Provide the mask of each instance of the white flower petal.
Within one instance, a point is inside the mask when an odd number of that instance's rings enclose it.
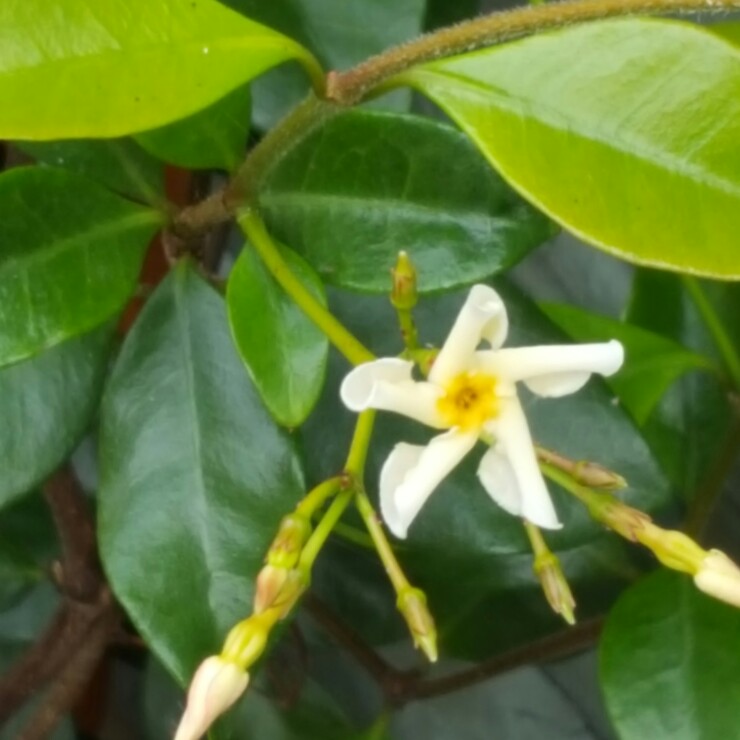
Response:
[[[481,351],[476,353],[474,366],[507,381],[512,382],[524,381],[531,390],[541,396],[556,397],[575,392],[584,385],[593,372],[606,376],[613,375],[621,366],[624,359],[624,351],[620,342],[613,340],[606,343],[542,346],[504,349],[497,351]]]
[[[405,538],[408,528],[432,492],[474,446],[479,436],[474,432],[462,432],[455,429],[432,439],[426,447],[401,443],[396,446],[384,464],[380,478],[380,495],[381,513],[390,530],[399,538]]]
[[[438,410],[437,401],[444,391],[431,383],[414,381],[411,377],[412,363],[395,358],[386,358],[358,366],[345,377],[340,389],[340,395],[345,405],[353,411],[362,411],[368,409],[375,409],[395,412],[437,429],[447,428],[445,422]]]
[[[506,337],[508,329],[508,320],[505,305],[496,291],[486,285],[475,285],[471,290],[444,344],[434,362],[428,379],[433,383],[443,385],[458,374],[467,369],[471,356],[482,340],[486,340],[495,350],[502,345]]]
[[[557,517],[550,495],[540,472],[526,419],[518,399],[510,398],[502,402],[499,416],[486,425],[486,431],[493,434],[497,441],[495,449],[485,454],[479,469],[479,476],[489,495],[506,510],[518,514],[532,523],[544,528],[557,529],[562,526]],[[499,459],[502,455],[507,459],[509,467],[505,469]],[[504,474],[500,484],[495,480],[495,474]],[[516,481],[517,493],[512,488],[512,477]],[[518,510],[514,510],[518,499]]]

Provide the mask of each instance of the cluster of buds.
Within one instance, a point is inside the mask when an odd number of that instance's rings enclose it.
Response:
[[[175,736],[175,740],[196,740],[206,733],[214,720],[231,707],[247,688],[249,681],[248,669],[262,656],[272,629],[277,622],[285,618],[308,586],[309,577],[299,566],[301,552],[312,531],[310,521],[297,511],[283,518],[266,558],[266,562],[257,577],[252,616],[238,623],[228,634],[220,655],[207,657],[197,669],[188,692],[186,707]]]

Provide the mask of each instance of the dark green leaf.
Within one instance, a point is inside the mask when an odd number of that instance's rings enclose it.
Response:
[[[155,205],[164,203],[164,175],[162,166],[133,141],[127,137],[117,139],[59,141],[53,142],[15,142],[18,148],[41,163],[73,171],[86,176],[125,196]]]
[[[428,292],[470,283],[506,269],[553,233],[547,220],[526,204],[494,174],[463,135],[449,127],[420,117],[355,111],[332,120],[283,159],[272,174],[261,199],[269,224],[277,237],[301,253],[325,279],[340,286],[387,293],[390,283],[389,272],[400,248],[407,250],[418,269],[420,291]]]
[[[398,78],[433,99],[458,123],[509,182],[554,219],[590,243],[630,261],[685,272],[725,278],[740,278],[740,253],[735,236],[740,230],[740,118],[740,50],[708,32],[678,21],[623,19],[590,23],[418,67]]]
[[[197,112],[268,69],[289,59],[297,59],[318,75],[316,64],[309,53],[291,39],[233,12],[213,0],[157,0],[128,0],[123,8],[115,2],[91,3],[87,0],[58,0],[50,13],[47,0],[12,0],[0,4],[0,28],[4,29],[0,49],[0,138],[39,140],[119,136],[157,127]]]
[[[325,336],[281,288],[271,276],[254,250],[247,244],[232,271],[228,283],[227,300],[231,329],[238,350],[264,402],[276,420],[287,427],[295,427],[303,423],[318,399],[324,380],[328,350],[328,342]],[[282,249],[283,256],[293,272],[322,304],[326,302],[322,284],[309,265],[291,250]]]
[[[218,651],[228,629],[250,612],[253,581],[281,515],[293,507],[303,491],[301,474],[291,442],[272,422],[252,387],[231,340],[223,299],[186,263],[180,263],[150,299],[124,345],[107,390],[103,408],[101,438],[100,540],[103,559],[114,591],[152,649],[183,685],[200,659]]]
[[[215,169],[234,170],[242,158],[246,147],[250,124],[251,99],[248,87],[241,87],[207,108],[184,119],[160,128],[137,135],[136,140],[151,154],[169,163],[191,169]]]
[[[545,304],[540,307],[547,316],[573,339],[580,342],[596,342],[617,339],[624,345],[626,353],[625,363],[619,373],[608,380],[620,401],[640,425],[644,424],[668,387],[684,374],[693,370],[701,370],[718,373],[719,369],[711,360],[687,349],[674,341],[632,325],[567,305]]]
[[[326,69],[344,70],[390,47],[416,37],[422,32],[425,9],[425,0],[363,0],[359,2],[338,2],[334,0],[269,0],[226,0],[225,4],[264,24],[280,31],[313,51]],[[275,70],[254,83],[254,117],[256,125],[263,130],[267,130],[306,94],[307,82],[296,70],[286,66]],[[378,102],[385,108],[392,107],[407,111],[411,98],[409,91],[398,91]]]
[[[474,476],[481,450],[475,451],[432,495],[399,551],[402,562],[407,563],[415,579],[428,589],[432,606],[443,618],[444,649],[468,655],[481,655],[559,626],[555,617],[548,617],[531,570],[529,546],[520,521],[495,507]],[[652,513],[671,506],[672,497],[669,485],[631,419],[612,400],[612,396],[601,382],[593,378],[586,388],[567,398],[547,400],[521,393],[534,436],[540,443],[573,458],[597,461],[624,475],[631,485],[621,496],[628,502]],[[640,571],[622,544],[592,521],[579,503],[555,487],[552,494],[565,529],[546,534],[549,544],[566,559],[566,572],[585,587],[576,596],[583,601],[583,613],[591,613],[609,603],[617,585],[631,579]],[[326,389],[317,411],[303,428],[302,439],[311,480],[319,480],[339,468],[346,450],[354,417],[339,407],[337,386],[348,367],[339,360],[331,362]],[[395,355],[400,350],[393,314],[382,299],[339,294],[333,302],[335,310],[368,347],[381,356]],[[529,302],[514,290],[498,285],[507,303],[512,324],[510,346],[564,342],[563,335]],[[402,440],[420,444],[432,436],[429,430],[389,414],[379,414],[366,479],[370,492],[376,492],[380,467],[394,444]],[[443,342],[465,293],[423,300],[417,315],[422,341]],[[500,612],[507,605],[512,606],[511,619],[498,621]]]
[[[135,205],[112,194],[84,178],[64,170],[30,167],[11,170],[0,175],[0,306],[0,366],[22,360],[96,327],[120,311],[134,289],[144,249],[164,217],[160,213]]]
[[[96,413],[107,366],[111,340],[111,326],[104,326],[91,333],[64,342],[33,358],[0,370],[0,467],[0,506],[29,491],[49,475],[73,450],[87,430]]]
[[[740,647],[740,611],[711,599],[698,591],[689,577],[665,571],[659,571],[642,580],[625,594],[609,617],[601,644],[601,684],[612,720],[622,740],[691,740],[736,737],[738,728],[737,709],[740,704],[737,657]]]

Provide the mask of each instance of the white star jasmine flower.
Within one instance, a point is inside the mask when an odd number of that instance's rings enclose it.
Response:
[[[595,344],[542,346],[502,349],[508,330],[507,312],[499,295],[489,286],[475,285],[471,291],[433,365],[427,381],[417,381],[412,377],[413,363],[399,358],[384,358],[358,366],[343,380],[340,392],[344,404],[354,412],[375,409],[395,412],[445,432],[423,446],[400,443],[395,447],[382,468],[380,479],[380,501],[382,514],[391,531],[401,539],[432,492],[482,437],[495,440],[480,462],[477,475],[486,491],[502,508],[541,527],[555,529],[561,526],[539,469],[527,422],[517,395],[516,384],[521,381],[539,396],[558,397],[578,391],[594,372],[608,377],[620,368],[625,353],[618,341]],[[491,349],[478,349],[483,341]]]

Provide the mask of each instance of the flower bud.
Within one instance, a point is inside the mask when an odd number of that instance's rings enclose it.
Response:
[[[548,551],[537,556],[534,562],[533,569],[539,580],[547,600],[554,612],[561,615],[570,626],[575,624],[574,610],[575,606],[575,601],[558,559],[552,552]]]
[[[281,521],[277,533],[269,550],[266,559],[268,564],[280,568],[289,569],[294,567],[298,561],[302,550],[312,530],[311,524],[308,518],[294,512],[285,516]]]
[[[308,586],[308,580],[302,572],[296,569],[288,569],[267,565],[260,572],[257,578],[253,610],[258,615],[269,609],[280,609],[280,620],[287,615]]]
[[[695,583],[698,588],[713,597],[740,608],[740,568],[719,550],[710,550],[703,560],[699,569],[694,578]]]
[[[415,647],[420,648],[431,662],[436,662],[438,656],[436,627],[432,616],[428,609],[426,596],[420,589],[408,587],[404,589],[398,594],[397,607],[404,617],[412,636]]]
[[[262,615],[254,615],[238,623],[229,633],[226,639],[221,655],[226,661],[233,663],[245,670],[258,660],[265,648],[269,632],[275,621],[275,618],[270,619],[266,613]]]
[[[408,255],[405,251],[400,251],[395,266],[392,270],[392,278],[393,284],[390,299],[393,306],[400,310],[410,310],[414,308],[418,300],[417,289],[417,280],[416,271]]]
[[[246,689],[250,676],[238,666],[218,656],[211,656],[203,661],[194,675],[188,693],[186,707],[175,735],[175,740],[197,740],[205,734],[215,719],[231,707]]]
[[[656,526],[649,521],[636,534],[637,540],[650,549],[662,564],[674,570],[685,572],[693,575],[698,572],[707,554],[704,550],[689,537],[681,532],[674,530],[665,530]]]
[[[582,485],[609,490],[619,490],[627,487],[627,482],[622,476],[611,470],[597,463],[585,461],[574,462],[572,474],[575,480]]]

